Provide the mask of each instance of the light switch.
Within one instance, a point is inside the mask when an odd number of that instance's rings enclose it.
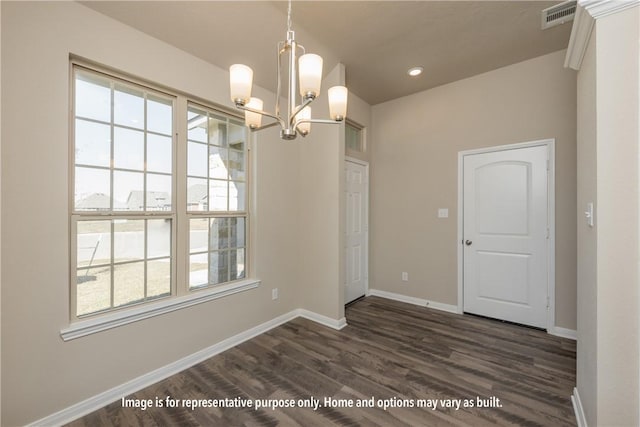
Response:
[[[588,227],[593,227],[594,225],[594,206],[592,202],[588,202],[590,203],[587,203],[585,212],[584,212]]]
[[[448,209],[446,208],[442,208],[438,209],[438,218],[448,218]]]

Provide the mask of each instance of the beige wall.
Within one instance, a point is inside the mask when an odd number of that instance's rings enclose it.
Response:
[[[344,125],[325,125],[313,124],[310,135],[301,142],[298,161],[300,169],[298,184],[301,197],[298,213],[299,221],[298,236],[300,244],[301,271],[300,278],[301,298],[305,307],[314,312],[336,319],[344,318],[344,260],[343,235],[340,231],[343,223],[342,217],[344,177]],[[344,84],[344,65],[338,64],[323,80],[323,88]],[[320,98],[312,111],[320,117],[329,117],[327,100]]]
[[[597,378],[596,372],[597,360],[597,225],[599,220],[598,215],[593,229],[587,225],[584,213],[587,203],[594,202],[594,210],[597,215],[596,173],[597,168],[596,137],[596,78],[595,29],[588,45],[577,80],[577,193],[578,197],[577,210],[577,308],[577,388],[583,402],[596,402]],[[589,404],[584,407],[585,415],[590,425],[596,425],[596,404]]]
[[[640,142],[638,130],[639,44],[640,6],[596,20],[597,123],[596,128],[598,220],[597,243],[597,425],[638,425],[639,379],[638,297],[639,223],[639,168]]]
[[[20,425],[31,422],[198,351],[295,308],[307,308],[336,319],[343,316],[339,229],[341,206],[340,184],[344,145],[342,125],[323,131],[316,125],[310,141],[288,143],[280,141],[274,128],[260,135],[252,155],[256,200],[252,220],[255,274],[263,282],[259,288],[64,343],[59,331],[69,323],[69,263],[68,170],[69,53],[78,55],[184,93],[193,94],[214,103],[229,106],[227,72],[74,2],[2,2],[2,137],[1,194],[2,246],[2,425]],[[258,94],[270,105],[274,95],[257,87]],[[327,85],[344,77],[339,73],[327,76]],[[310,245],[319,258],[301,256]],[[278,287],[280,299],[271,301],[271,289]],[[301,182],[319,188],[311,195]],[[318,154],[318,164],[311,157]]]
[[[372,113],[373,129],[371,180],[371,270],[370,287],[447,304],[457,305],[457,153],[463,150],[551,138],[556,140],[556,326],[572,329],[576,328],[576,121],[576,73],[563,68],[564,51],[560,51],[375,106]],[[449,208],[449,219],[437,219],[437,208]],[[400,281],[403,270],[409,273],[409,282]]]
[[[640,83],[640,50],[638,43],[640,36],[640,6],[596,19],[578,75],[578,281],[578,308],[577,389],[588,425],[638,425],[640,400],[639,307],[640,218],[639,205],[640,156],[639,105]],[[587,201],[597,201],[594,228],[590,229],[585,224],[582,212]]]

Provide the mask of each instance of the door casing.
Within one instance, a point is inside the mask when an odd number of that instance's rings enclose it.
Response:
[[[547,146],[548,163],[547,196],[549,237],[547,241],[548,266],[547,277],[548,288],[547,331],[552,332],[555,327],[555,139],[541,140],[462,151],[458,153],[458,193],[457,226],[458,230],[457,237],[457,275],[458,289],[457,310],[459,314],[463,314],[463,295],[464,277],[463,273],[464,263],[463,239],[464,223],[464,184],[463,176],[464,172],[464,157],[469,155],[496,152],[530,147]]]

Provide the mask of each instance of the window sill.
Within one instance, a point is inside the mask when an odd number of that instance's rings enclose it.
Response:
[[[95,318],[75,322],[60,332],[62,339],[68,341],[149,318],[220,298],[258,287],[261,281],[257,279],[247,279],[241,281],[205,290],[194,292],[188,295],[166,299],[158,302],[143,305],[127,310],[112,313]]]

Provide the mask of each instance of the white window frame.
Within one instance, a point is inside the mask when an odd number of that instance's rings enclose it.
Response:
[[[121,74],[82,60],[72,59],[70,63],[69,163],[70,273],[69,325],[61,330],[61,337],[66,341],[195,305],[258,287],[261,282],[253,277],[250,259],[252,251],[251,236],[250,204],[252,199],[250,142],[252,138],[247,134],[245,145],[246,190],[245,211],[229,212],[199,212],[195,215],[208,217],[229,216],[234,217],[241,216],[245,217],[245,278],[189,290],[189,219],[194,214],[187,212],[186,190],[187,186],[187,112],[189,104],[214,111],[218,114],[242,120],[239,116],[190,96]],[[171,212],[157,211],[132,212],[126,211],[95,212],[85,211],[75,211],[74,181],[75,167],[75,113],[74,109],[75,67],[105,76],[120,83],[173,99],[172,196],[172,208]],[[77,280],[77,224],[79,220],[105,220],[110,219],[155,219],[168,218],[172,221],[171,238],[171,294],[167,296],[85,315],[81,317],[76,316]]]
[[[224,285],[230,283],[245,281],[249,275],[251,263],[250,249],[249,245],[250,227],[250,211],[249,207],[250,201],[250,158],[249,154],[250,134],[245,127],[245,139],[244,148],[242,152],[245,160],[245,191],[244,210],[233,211],[228,209],[226,211],[220,210],[211,210],[210,203],[208,206],[209,209],[204,211],[192,210],[188,210],[187,203],[183,204],[186,212],[186,224],[188,237],[190,238],[189,228],[192,219],[234,218],[244,218],[245,224],[245,229],[244,234],[245,238],[244,251],[244,278],[231,280],[220,283],[210,283],[190,288],[188,272],[187,271],[186,286],[190,292],[195,292]],[[225,117],[228,125],[233,119],[242,127],[244,119],[236,114],[231,114],[213,106],[191,100],[187,100],[187,111],[191,108],[202,110],[209,114],[221,116]],[[185,179],[183,187],[187,193],[188,178],[199,178],[189,176],[188,171],[180,177]],[[190,242],[187,242],[187,256],[186,265],[189,266],[191,253],[190,248]],[[230,191],[228,188],[227,193],[227,208],[229,208],[229,199]],[[207,186],[209,180],[217,178],[211,178],[207,170]],[[188,147],[189,141],[187,136],[186,138],[185,151]],[[233,181],[228,177],[226,181],[228,185]],[[206,252],[208,254],[213,252],[210,247]],[[207,143],[201,143],[209,147],[210,143],[208,140]],[[188,169],[188,157],[185,162]],[[226,150],[233,149],[229,145]],[[227,129],[227,138],[229,133]]]
[[[367,152],[367,147],[365,135],[365,127],[349,119],[347,119],[345,125],[345,152],[350,153],[354,153],[363,154]],[[346,131],[347,127],[351,127],[357,130],[359,135],[359,140],[360,150],[355,150],[348,147],[346,141]]]

